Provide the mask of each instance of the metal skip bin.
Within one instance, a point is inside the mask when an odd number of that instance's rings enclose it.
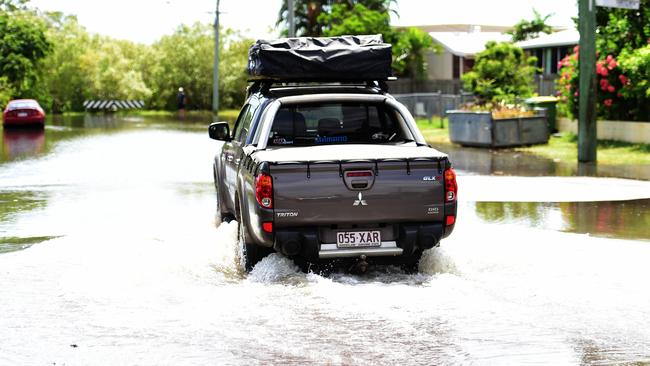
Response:
[[[491,147],[510,147],[548,143],[549,135],[545,113],[534,116],[503,119],[493,119],[490,112],[481,112],[459,111],[447,111],[449,123],[449,134],[451,142],[466,146]]]

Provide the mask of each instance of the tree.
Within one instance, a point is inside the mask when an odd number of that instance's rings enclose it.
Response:
[[[319,19],[320,15],[324,13],[331,13],[334,6],[338,5],[349,11],[354,8],[357,4],[363,5],[368,10],[384,13],[394,12],[390,8],[397,0],[294,0],[294,18],[296,33],[297,36],[305,36],[318,37],[324,35],[323,30],[328,24]],[[283,34],[287,34],[288,5],[287,0],[283,0],[276,25],[283,26]]]
[[[322,32],[324,36],[354,35],[367,34],[381,34],[385,42],[392,43],[393,69],[396,75],[418,79],[423,79],[426,74],[426,63],[425,58],[426,52],[437,49],[434,45],[431,36],[416,28],[393,29],[390,25],[390,17],[387,11],[372,10],[359,2],[350,8],[349,3],[333,4],[331,10],[323,13],[318,17],[318,21],[322,25]],[[385,7],[391,2],[383,2]]]
[[[640,10],[633,10],[601,7],[597,7],[597,27],[596,48],[600,55],[611,55],[616,58],[622,51],[626,50],[630,52],[645,46],[650,43],[650,0],[640,0]]]
[[[641,0],[640,9],[636,10],[597,7],[597,27],[596,48],[598,56],[597,64],[598,92],[598,116],[602,118],[621,120],[625,119],[646,121],[650,120],[650,112],[648,88],[648,80],[650,80],[650,52],[647,47],[650,42],[650,0]],[[562,106],[570,114],[576,114],[579,91],[577,83],[579,76],[577,49],[576,54],[568,56],[560,62],[559,94],[562,100]]]
[[[27,4],[29,0],[0,0],[0,11],[7,12],[14,12],[20,10],[27,10]]]
[[[212,101],[212,78],[208,75],[212,75],[213,51],[214,43],[211,25],[196,23],[191,26],[182,25],[171,35],[165,36],[152,45],[150,69],[146,72],[150,77],[150,85],[153,93],[150,102],[151,107],[159,109],[175,109],[177,89],[181,86],[185,89],[188,101],[187,105],[188,109],[209,109]]]
[[[359,3],[350,8],[347,4],[334,4],[329,12],[321,13],[318,18],[318,22],[322,25],[322,35],[327,36],[351,35],[370,34],[381,34],[388,38],[393,38],[393,32],[390,26],[390,17],[387,12],[374,11]]]
[[[530,96],[533,92],[532,83],[536,68],[536,58],[527,56],[522,49],[509,42],[498,43],[491,41],[486,44],[486,49],[477,55],[473,70],[462,76],[465,88],[472,91],[479,99],[480,104],[489,103],[514,103],[516,99]]]
[[[549,34],[553,32],[553,28],[545,23],[553,14],[549,14],[543,17],[533,8],[534,17],[531,21],[526,20],[522,20],[515,25],[513,30],[507,33],[512,35],[512,41],[515,42],[524,41],[528,39],[535,38],[541,33]]]
[[[441,52],[441,46],[434,44],[430,35],[413,26],[408,28],[397,30],[397,42],[393,43],[393,68],[398,76],[415,78],[413,79],[421,80],[426,78],[426,53],[432,51],[437,52]]]
[[[141,67],[137,62],[141,54],[145,53],[147,46],[135,44],[131,42],[96,35],[92,36],[79,24],[75,16],[66,16],[58,12],[42,14],[48,25],[47,37],[53,42],[53,50],[44,61],[40,71],[42,82],[39,89],[42,93],[39,99],[44,107],[55,112],[78,111],[83,110],[83,102],[88,99],[146,99],[152,94],[145,82]]]
[[[619,59],[622,70],[627,74],[620,78],[624,86],[621,90],[621,94],[626,101],[626,106],[627,115],[633,119],[645,121],[650,121],[650,81],[650,44],[632,51],[624,50],[621,54]]]
[[[248,66],[248,54],[250,46],[254,43],[254,40],[243,37],[240,33],[226,29],[221,36],[222,41],[220,44],[220,62],[219,67],[221,76],[219,81],[220,93],[220,104],[225,108],[240,108],[243,104],[245,100],[248,81],[247,64]]]
[[[52,47],[46,36],[46,27],[43,21],[33,13],[20,8],[22,1],[4,1],[0,4],[5,10],[0,13],[0,75],[6,79],[5,83],[9,84],[15,93],[14,97],[31,97],[35,91],[34,87],[39,78],[38,67],[39,62],[48,55]]]
[[[137,62],[152,93],[148,104],[155,109],[175,109],[177,91],[179,87],[183,87],[187,95],[189,109],[212,109],[212,77],[205,77],[212,74],[214,54],[213,26],[196,23],[191,26],[180,26],[174,34],[163,37],[149,48],[142,51],[142,56]],[[248,77],[246,70],[248,59],[248,50],[253,41],[242,37],[239,33],[229,30],[221,30],[220,55],[219,67],[221,76],[219,81],[220,95],[220,107],[225,108],[239,108],[244,101]]]

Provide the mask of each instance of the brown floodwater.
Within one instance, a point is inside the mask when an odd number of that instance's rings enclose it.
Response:
[[[606,192],[594,191],[594,181],[584,178],[582,202],[538,202],[532,188],[529,202],[495,202],[487,185],[464,201],[462,185],[456,231],[437,248],[424,254],[419,274],[407,275],[391,267],[374,268],[364,277],[337,271],[328,277],[302,273],[287,259],[275,254],[261,261],[248,276],[239,272],[235,222],[216,226],[211,162],[220,145],[207,137],[208,116],[198,116],[182,121],[166,117],[89,116],[50,121],[44,131],[3,131],[0,164],[0,364],[112,365],[281,364],[504,364],[646,364],[650,362],[650,293],[646,282],[650,275],[649,198],[616,201]],[[513,175],[534,176],[577,175],[577,169],[535,168],[537,163],[523,163],[507,153],[453,148],[450,152],[461,176]],[[608,176],[599,167],[596,174]]]

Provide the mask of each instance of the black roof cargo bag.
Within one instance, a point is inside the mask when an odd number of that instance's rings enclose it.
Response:
[[[363,35],[365,36],[315,37],[308,37],[288,38],[273,40],[258,40],[249,50],[248,72],[252,80],[305,81],[334,81],[385,80],[391,76],[391,45],[384,43],[381,35]]]

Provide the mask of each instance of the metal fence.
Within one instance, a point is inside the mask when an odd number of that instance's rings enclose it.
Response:
[[[475,101],[474,96],[470,93],[453,94],[431,93],[414,93],[410,94],[392,94],[398,101],[405,105],[414,117],[431,119],[433,116],[444,117],[447,111],[458,109],[460,106]]]
[[[399,78],[398,80],[388,81],[389,92],[396,94],[425,93],[440,92],[446,94],[459,94],[462,92],[461,87],[462,89],[461,81],[457,79],[451,80],[430,79],[426,80],[416,80],[409,78]]]

